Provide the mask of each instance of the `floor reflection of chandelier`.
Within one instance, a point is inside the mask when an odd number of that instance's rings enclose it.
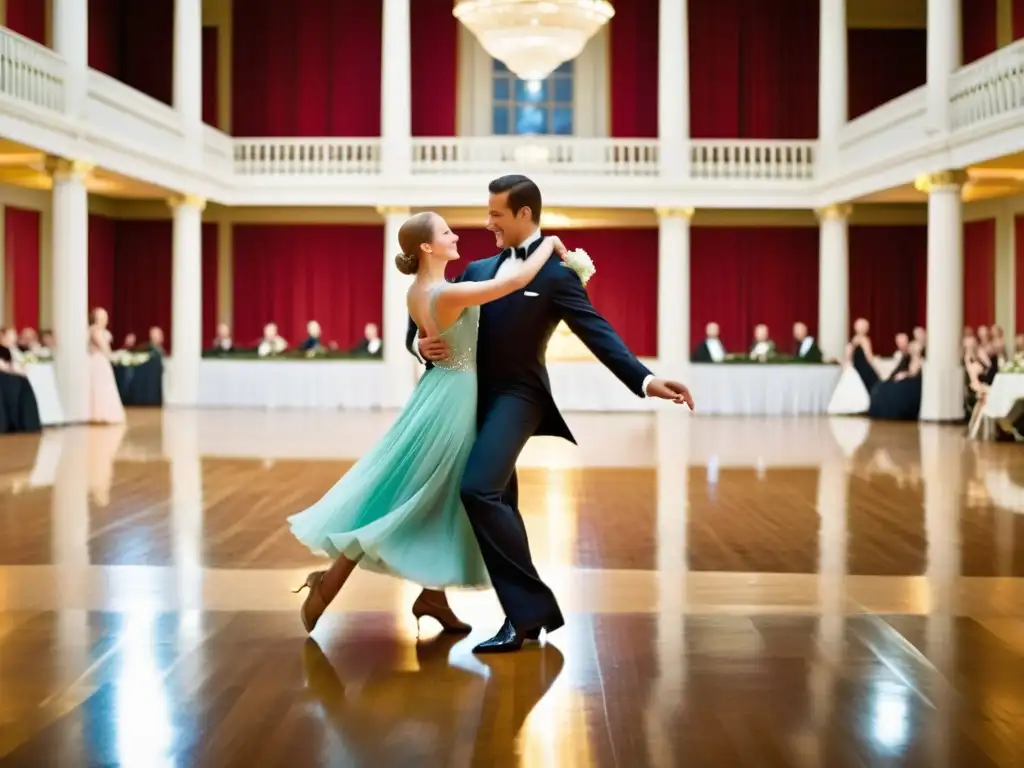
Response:
[[[581,53],[587,43],[614,15],[614,10],[607,0],[457,0],[453,13],[477,38],[488,54],[502,62],[522,80],[542,80],[564,62],[574,59]]]

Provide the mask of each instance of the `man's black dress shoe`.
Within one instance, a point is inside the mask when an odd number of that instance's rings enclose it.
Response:
[[[510,620],[506,618],[500,630],[491,638],[479,644],[473,649],[473,653],[501,653],[514,652],[520,650],[525,640],[536,641],[540,638],[541,627],[537,627],[523,631],[517,631]],[[552,631],[562,625],[561,619],[557,622],[553,622],[548,631]]]

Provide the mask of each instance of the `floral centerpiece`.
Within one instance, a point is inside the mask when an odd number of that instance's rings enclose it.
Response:
[[[999,370],[1000,373],[1014,374],[1024,374],[1024,358],[1018,356],[1005,361],[1000,365]]]

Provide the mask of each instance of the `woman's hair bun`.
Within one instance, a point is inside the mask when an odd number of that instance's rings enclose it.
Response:
[[[416,254],[404,253],[400,253],[395,258],[395,262],[398,269],[401,273],[408,275],[413,275],[417,273],[419,265],[419,258]]]

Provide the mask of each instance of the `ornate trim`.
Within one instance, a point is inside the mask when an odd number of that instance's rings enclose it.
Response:
[[[173,209],[183,205],[197,208],[201,211],[205,210],[207,199],[196,195],[190,194],[177,194],[172,196],[167,199],[168,205]]]
[[[692,220],[695,214],[695,209],[691,207],[678,208],[670,207],[668,208],[656,208],[655,212],[659,219],[666,218],[683,218],[688,221]]]
[[[379,214],[386,217],[392,215],[403,215],[407,217],[411,215],[411,209],[406,206],[377,206],[376,209]]]
[[[852,214],[853,206],[847,203],[842,204],[832,204],[816,210],[816,215],[820,221],[831,220],[840,220],[848,218]]]
[[[914,183],[915,189],[924,193],[930,193],[935,190],[950,190],[959,189],[967,180],[967,173],[962,170],[946,170],[930,174],[924,174],[917,177]]]
[[[52,177],[66,179],[77,178],[83,180],[87,179],[97,165],[88,161],[51,156],[46,159],[45,164],[46,170]]]

